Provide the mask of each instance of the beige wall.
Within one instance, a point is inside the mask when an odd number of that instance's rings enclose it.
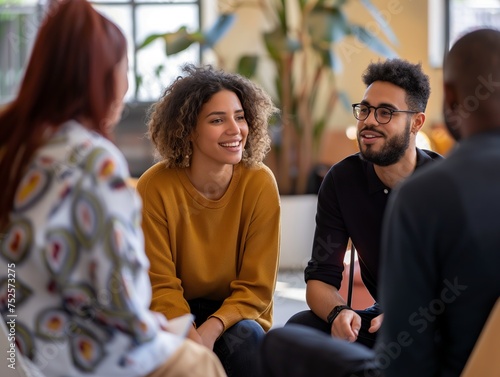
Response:
[[[426,126],[441,120],[442,81],[442,74],[440,69],[432,68],[429,63],[428,50],[428,9],[426,0],[373,0],[374,5],[383,13],[399,41],[399,45],[394,48],[399,57],[406,59],[414,63],[421,63],[424,71],[429,75],[431,87],[431,94],[426,112],[427,117]],[[372,61],[378,61],[380,57],[367,48],[358,48],[355,53],[347,57],[343,55],[343,60],[345,64],[343,72],[338,75],[338,86],[348,92],[352,102],[358,102],[362,97],[365,88],[361,81],[360,76],[368,64]],[[364,8],[358,1],[349,1],[347,10],[351,20],[363,25],[364,20],[371,20],[370,16]],[[341,127],[354,122],[351,113],[344,110],[341,105],[336,107],[333,127]],[[343,42],[345,44],[352,44],[360,46],[351,39]],[[387,42],[385,37],[380,31],[380,36]]]
[[[429,75],[431,84],[431,95],[426,113],[427,115],[426,128],[434,122],[441,120],[441,100],[442,96],[441,77],[441,69],[430,68],[428,54],[428,15],[427,0],[372,0],[373,4],[382,12],[399,41],[399,45],[394,48],[399,57],[403,58],[415,63],[420,62],[425,72]],[[243,53],[263,52],[263,47],[257,31],[266,29],[266,17],[257,9],[247,9],[240,11],[237,21],[230,33],[218,44],[217,49],[218,54],[224,57],[223,66],[229,69],[234,69],[238,57]],[[338,87],[347,92],[352,102],[357,102],[362,98],[365,88],[360,77],[367,65],[372,61],[377,61],[380,57],[353,39],[346,39],[337,48],[343,62],[343,70],[338,73]],[[350,20],[366,27],[374,26],[373,19],[363,6],[356,0],[349,0],[346,10]],[[334,110],[333,122],[328,127],[337,130],[342,130],[354,123],[350,110],[345,110],[339,102]],[[264,87],[272,77],[269,73],[272,67],[268,66],[259,71],[259,79]],[[383,40],[387,41],[384,35],[380,31],[380,36]],[[272,89],[269,85],[266,89],[272,93]]]

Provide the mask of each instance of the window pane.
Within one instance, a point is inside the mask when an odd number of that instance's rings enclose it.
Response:
[[[164,40],[157,40],[137,53],[137,72],[142,78],[142,84],[138,92],[137,100],[142,101],[153,101],[157,100],[165,88],[179,73],[179,66],[187,62],[192,62],[196,64],[199,62],[199,47],[196,43],[184,51],[175,55],[166,56]],[[136,21],[137,25],[137,44],[141,43],[147,36],[158,32],[158,34],[177,31],[182,26],[186,26],[189,31],[199,30],[198,5],[178,5],[174,6],[162,5],[144,5],[137,7]]]
[[[6,6],[0,5],[0,103],[4,103],[9,101],[16,95],[18,87],[23,76],[25,64],[26,64],[38,29],[39,20],[37,7],[34,5],[16,5]]]
[[[450,2],[450,46],[465,32],[469,31],[474,28],[485,27],[490,27],[497,28],[500,23],[500,2],[497,0],[459,0],[461,1],[454,0]]]
[[[188,3],[197,4],[198,2],[198,0],[171,0],[167,2],[169,3],[180,4],[190,4]],[[160,3],[164,3],[167,1],[163,0],[136,0],[136,3],[152,3],[156,2]]]
[[[124,100],[126,101],[130,101],[134,100],[135,85],[134,70],[134,49],[132,29],[132,11],[130,5],[101,5],[94,3],[94,8],[118,25],[123,32],[127,40],[129,68],[128,74],[129,88]]]

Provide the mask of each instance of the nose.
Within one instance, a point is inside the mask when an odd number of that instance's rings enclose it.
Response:
[[[364,124],[371,125],[378,125],[379,123],[375,116],[376,110],[377,109],[371,108],[367,118],[363,121]]]
[[[240,133],[240,126],[236,120],[232,118],[227,122],[227,126],[226,133],[227,133],[231,135],[236,135]]]

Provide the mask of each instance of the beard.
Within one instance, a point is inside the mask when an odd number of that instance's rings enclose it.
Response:
[[[397,163],[404,155],[410,144],[410,133],[411,121],[409,118],[402,133],[387,139],[385,143],[380,151],[375,151],[372,149],[372,145],[365,146],[365,150],[361,149],[361,144],[358,136],[358,144],[360,151],[361,158],[378,166],[388,166]]]

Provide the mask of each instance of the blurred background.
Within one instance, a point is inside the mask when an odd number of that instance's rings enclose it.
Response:
[[[273,171],[277,179],[282,201],[282,225],[280,271],[276,293],[275,326],[280,326],[294,313],[305,308],[303,269],[310,257],[313,232],[317,190],[324,175],[331,165],[357,151],[355,122],[350,105],[362,98],[365,89],[360,77],[370,62],[388,58],[399,57],[421,65],[429,76],[432,90],[426,114],[426,122],[418,137],[418,145],[446,155],[454,144],[444,127],[441,113],[442,89],[442,59],[449,46],[464,32],[477,27],[500,25],[500,0],[196,0],[91,0],[96,8],[122,28],[128,40],[129,70],[129,89],[122,119],[115,132],[114,140],[127,159],[133,177],[138,177],[154,163],[153,150],[145,134],[148,107],[161,96],[163,91],[179,74],[182,63],[208,64],[249,77],[270,93],[282,114],[271,122],[272,149],[265,162]],[[51,5],[58,0],[0,0],[0,108],[15,96],[41,20],[50,16]],[[371,304],[371,298],[363,286],[355,266],[354,307],[362,308]]]
[[[213,64],[227,70],[245,74],[265,88],[273,97],[285,116],[275,120],[272,126],[273,149],[266,162],[276,174],[282,194],[314,193],[325,169],[347,155],[356,151],[354,122],[349,104],[359,101],[364,91],[360,76],[370,61],[398,56],[420,64],[430,77],[432,92],[427,111],[427,120],[420,138],[420,145],[445,154],[453,143],[442,126],[441,107],[441,62],[445,50],[463,32],[474,27],[500,24],[500,0],[349,0],[339,1],[299,0],[101,0],[92,2],[96,8],[119,25],[127,37],[129,45],[129,91],[126,97],[127,104],[120,126],[116,130],[115,141],[128,159],[132,175],[137,177],[153,163],[151,146],[144,136],[147,108],[161,96],[163,90],[179,73],[179,66],[186,62]],[[50,12],[51,0],[0,0],[0,106],[14,96],[41,19]]]

